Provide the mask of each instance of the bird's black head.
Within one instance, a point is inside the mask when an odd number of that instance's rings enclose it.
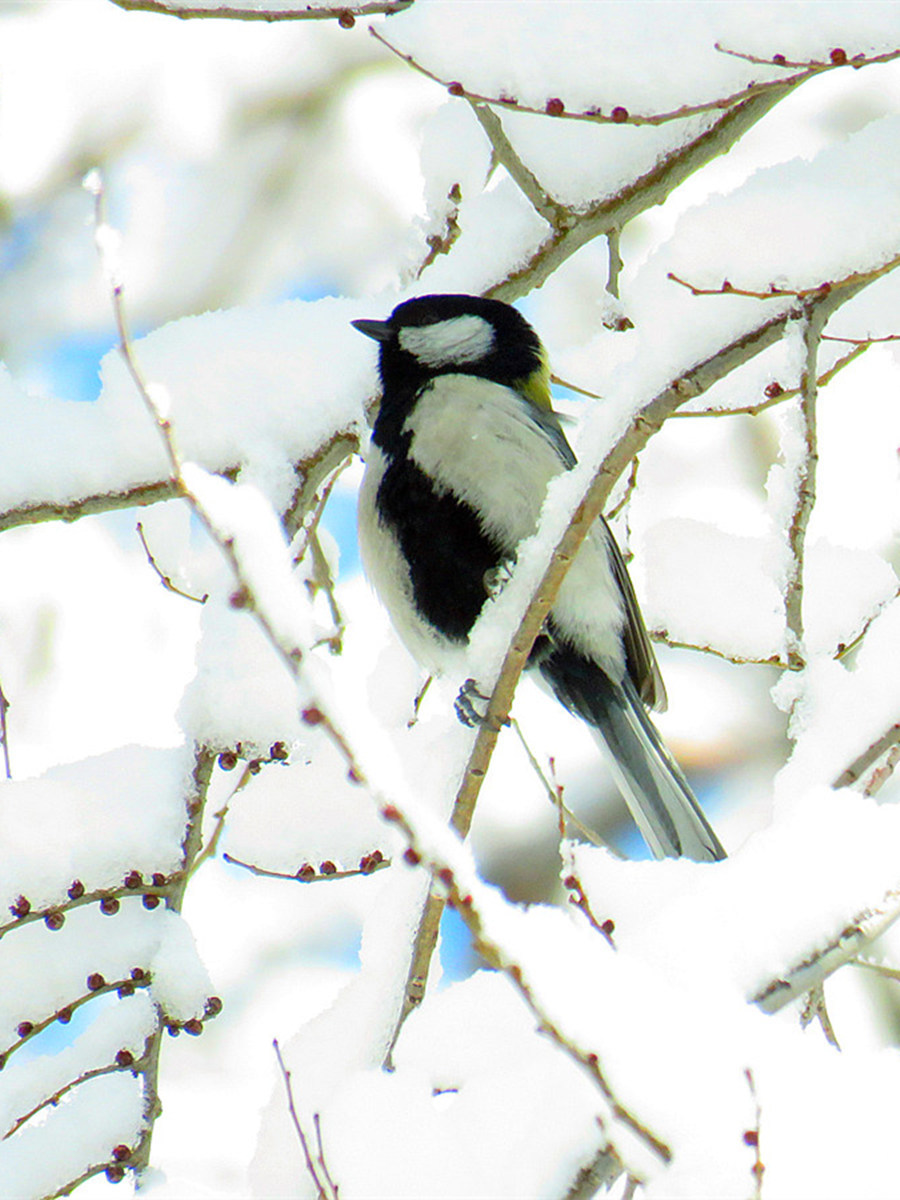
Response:
[[[515,308],[500,301],[462,294],[442,294],[417,297],[397,306],[386,321],[353,320],[354,327],[380,343],[380,373],[385,400],[416,393],[427,380],[439,374],[471,374],[518,389],[540,407],[549,407],[548,371],[544,349],[535,331]]]

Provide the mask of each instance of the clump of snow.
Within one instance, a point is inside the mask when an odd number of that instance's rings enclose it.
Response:
[[[143,1096],[140,1081],[129,1074],[118,1073],[86,1081],[50,1112],[45,1124],[26,1127],[13,1138],[0,1142],[0,1171],[5,1195],[12,1200],[27,1200],[31,1197],[52,1195],[63,1186],[80,1177],[87,1168],[109,1160],[113,1146],[121,1144],[136,1146],[143,1123]]]
[[[170,873],[179,865],[186,817],[185,792],[190,766],[184,749],[167,750],[130,746],[75,763],[55,767],[36,780],[0,783],[0,902],[4,911],[20,894],[26,896],[35,909],[63,901],[71,881],[80,879],[87,891],[120,885],[128,871],[138,870],[148,877],[155,872]],[[35,838],[35,828],[41,828],[40,840]]]
[[[727,279],[734,287],[766,292],[772,284],[793,289],[812,288],[881,267],[889,261],[900,236],[896,199],[900,178],[900,169],[890,151],[900,132],[900,118],[892,116],[875,121],[852,137],[825,148],[808,163],[798,159],[759,170],[731,194],[710,200],[681,218],[676,231],[670,269],[697,286],[718,287]],[[840,190],[831,185],[836,177],[843,181]]]
[[[775,701],[792,710],[791,731],[797,743],[789,762],[776,779],[776,797],[786,802],[812,784],[831,784],[853,761],[895,724],[900,706],[900,688],[896,666],[897,647],[900,642],[900,601],[895,600],[874,619],[853,660],[841,663],[826,657],[815,658],[799,676],[789,675],[775,693]]]
[[[111,1063],[120,1049],[130,1050],[136,1061],[142,1057],[146,1040],[156,1027],[156,1012],[150,995],[144,990],[105,1008],[101,1018],[95,1021],[71,1044],[53,1053],[27,1059],[16,1056],[5,1066],[0,1086],[0,1127],[5,1133],[19,1117],[88,1070]]]
[[[331,861],[342,870],[355,869],[363,856],[378,848],[384,852],[391,839],[367,793],[348,779],[346,763],[321,733],[307,729],[305,739],[294,748],[294,763],[267,766],[244,787],[231,804],[224,845],[227,852],[239,859],[274,870],[294,871],[307,862],[317,867],[322,861]]]
[[[327,299],[314,302],[291,301],[188,317],[165,325],[133,343],[133,353],[149,383],[165,386],[171,398],[170,420],[180,455],[215,472],[249,463],[257,480],[267,478],[281,483],[273,502],[287,505],[295,482],[285,468],[312,455],[332,433],[361,422],[361,408],[374,389],[373,363],[364,341],[348,324],[359,313],[356,302]],[[159,436],[117,351],[103,359],[101,395],[95,404],[82,404],[22,394],[4,371],[0,381],[0,508],[12,508],[38,501],[60,503],[81,496],[121,490],[168,477],[168,467]],[[28,456],[16,449],[28,445]]]
[[[179,1021],[202,1015],[205,1002],[212,992],[212,986],[207,972],[198,954],[194,938],[189,925],[180,914],[167,909],[162,915],[157,931],[158,941],[149,964],[152,980],[153,996],[166,1015]]]
[[[763,661],[781,657],[784,643],[784,603],[777,572],[779,554],[775,539],[740,536],[710,523],[670,517],[650,527],[642,540],[646,586],[643,603],[645,617],[652,629],[665,631],[671,640],[710,647],[725,655]],[[878,555],[817,540],[807,547],[804,576],[805,588],[804,608],[806,643],[810,653],[832,653],[852,640],[872,615],[897,592],[897,578],[889,565]]]

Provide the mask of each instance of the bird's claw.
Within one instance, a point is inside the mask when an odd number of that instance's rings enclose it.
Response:
[[[454,703],[455,712],[460,722],[470,728],[483,725],[489,725],[497,731],[504,725],[510,724],[508,716],[499,721],[488,716],[488,708],[490,697],[480,691],[475,680],[469,677],[462,685]]]
[[[455,713],[460,722],[470,728],[480,725],[486,720],[487,710],[479,711],[478,702],[486,705],[490,698],[479,690],[476,681],[472,678],[467,678],[461,687],[454,703]]]

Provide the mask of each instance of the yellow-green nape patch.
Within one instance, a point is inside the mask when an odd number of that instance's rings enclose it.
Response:
[[[550,389],[550,376],[549,365],[543,354],[541,365],[525,378],[517,381],[515,385],[517,390],[538,407],[547,410],[552,410],[552,399]]]

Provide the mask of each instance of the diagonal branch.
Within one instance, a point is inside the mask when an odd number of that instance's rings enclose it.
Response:
[[[570,226],[578,219],[571,210],[550,196],[533,173],[524,163],[508,138],[498,115],[487,104],[471,102],[470,107],[490,142],[496,159],[505,169],[538,213],[554,228]]]
[[[725,376],[779,340],[789,322],[804,314],[787,308],[777,316],[768,319],[684,372],[637,412],[623,435],[607,454],[574,513],[511,640],[479,730],[454,805],[451,824],[462,839],[466,837],[499,734],[508,717],[518,681],[563,580],[585,537],[602,511],[619,476],[678,407],[700,395]],[[444,905],[443,893],[433,887],[426,902],[416,932],[402,1007],[391,1041],[391,1051],[407,1016],[423,999]],[[900,264],[900,256],[867,273],[858,272],[823,289],[805,303],[805,314],[824,324],[834,311],[869,284]]]

